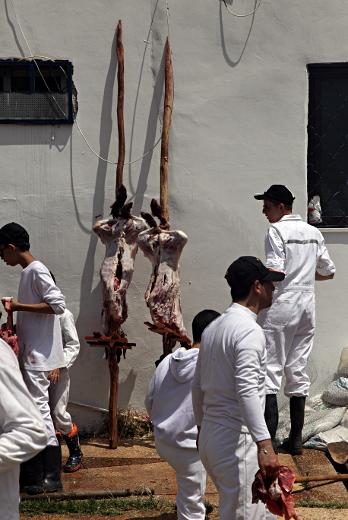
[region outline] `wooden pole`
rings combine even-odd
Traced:
[[[117,418],[118,389],[118,381],[119,369],[117,359],[117,348],[114,346],[110,346],[108,349],[108,360],[110,376],[110,385],[109,408],[109,448],[115,449],[118,445]]]
[[[118,61],[118,72],[117,76],[118,80],[118,88],[117,111],[118,133],[119,140],[118,147],[118,159],[116,171],[116,180],[115,199],[117,196],[118,190],[123,183],[123,171],[125,159],[125,142],[124,119],[124,49],[122,41],[122,23],[120,19],[117,27],[116,50]]]
[[[168,169],[169,147],[169,138],[172,109],[173,95],[173,75],[171,57],[171,51],[169,39],[167,37],[166,45],[165,68],[165,86],[164,103],[163,124],[161,146],[160,175],[160,205],[163,211],[163,215],[169,222],[168,197]]]
[[[295,483],[301,483],[315,481],[335,481],[348,480],[348,474],[336,474],[334,475],[327,475],[309,476],[305,476],[295,477]]]

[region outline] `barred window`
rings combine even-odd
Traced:
[[[68,61],[28,60],[10,59],[12,60],[0,60],[0,123],[57,124],[73,124],[76,109],[76,94],[72,80],[73,65]]]
[[[309,202],[315,196],[319,196],[322,211],[321,222],[317,227],[348,227],[348,64],[343,63],[339,64],[317,65],[308,65],[309,81],[308,141],[307,177]]]

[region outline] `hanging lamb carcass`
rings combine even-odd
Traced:
[[[121,335],[121,326],[128,317],[128,308],[126,300],[126,293],[133,275],[135,258],[138,250],[137,240],[138,234],[149,228],[145,220],[130,213],[133,203],[125,204],[127,193],[123,184],[118,191],[116,200],[112,207],[111,214],[113,218],[99,221],[92,227],[106,247],[106,254],[100,270],[103,300],[102,317],[103,333],[108,336],[115,332]]]
[[[145,299],[155,326],[161,325],[171,330],[179,336],[178,340],[183,344],[190,345],[191,341],[184,326],[182,314],[180,291],[179,259],[188,239],[187,235],[181,231],[169,231],[170,224],[163,215],[161,208],[155,199],[152,199],[151,204],[152,215],[158,217],[160,221],[159,226],[150,214],[142,212],[142,216],[151,227],[138,234],[137,243],[144,254],[152,262],[152,274],[145,295]]]

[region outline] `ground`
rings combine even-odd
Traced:
[[[176,485],[174,471],[157,454],[152,437],[130,440],[120,440],[117,449],[108,449],[108,438],[83,440],[83,450],[85,457],[85,467],[73,474],[63,474],[64,494],[71,494],[84,491],[89,492],[101,490],[115,491],[120,490],[132,490],[151,489],[156,496],[175,502]],[[329,483],[313,482],[306,486],[294,483],[294,491],[295,503],[306,501],[312,501],[318,503],[334,502],[338,504],[348,504],[348,492],[342,482]],[[297,475],[331,475],[337,473],[323,453],[316,450],[304,450],[304,455],[295,457],[285,454],[279,454],[281,463],[289,466]],[[346,520],[348,513],[347,509],[297,507],[296,510],[301,520]],[[177,516],[170,505],[162,511],[143,511],[135,510],[116,516],[120,520],[145,520],[149,519],[166,520],[175,520]],[[81,514],[57,515],[51,513],[30,517],[36,520],[100,520],[104,517],[98,515],[79,516]],[[205,499],[215,506],[213,512],[208,516],[212,520],[218,520],[218,497],[211,481],[209,480]],[[63,458],[67,457],[67,448],[63,444]],[[22,520],[27,517],[21,515]]]

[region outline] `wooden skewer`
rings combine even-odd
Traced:
[[[122,22],[120,19],[117,27],[116,50],[118,61],[118,90],[117,111],[118,133],[119,138],[118,149],[118,159],[116,171],[116,180],[115,199],[117,196],[118,190],[121,186],[123,182],[123,171],[125,159],[125,141],[124,118],[124,49],[122,41]]]
[[[171,57],[171,51],[169,39],[167,37],[166,46],[165,69],[165,88],[164,101],[163,124],[161,146],[160,173],[160,205],[163,211],[163,215],[169,222],[168,195],[168,171],[169,149],[169,136],[172,110],[173,92],[173,75]]]
[[[328,475],[308,476],[303,476],[295,477],[295,483],[301,483],[315,481],[335,481],[348,480],[348,474],[335,474],[333,475]]]

